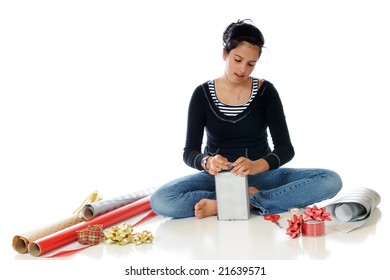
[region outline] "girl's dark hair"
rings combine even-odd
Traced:
[[[226,29],[223,34],[223,46],[227,53],[228,53],[233,49],[237,47],[238,45],[244,41],[256,46],[258,46],[260,50],[260,54],[264,45],[264,38],[261,32],[257,27],[253,25],[251,19],[247,19],[243,20],[239,20],[230,24]],[[251,23],[244,22],[249,20]]]

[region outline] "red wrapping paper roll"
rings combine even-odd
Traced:
[[[105,228],[134,216],[150,209],[150,196],[148,196],[129,204],[116,209],[109,212],[67,228],[34,241],[29,244],[29,251],[31,255],[35,256],[39,256],[49,252],[55,249],[77,240],[77,236],[76,231],[85,228],[89,225],[100,224]]]
[[[28,245],[32,242],[50,234],[54,233],[84,221],[84,219],[76,214],[74,214],[55,223],[50,224],[40,227],[28,232],[26,232],[20,235],[15,235],[12,242],[12,246],[17,252],[21,254],[28,253]]]

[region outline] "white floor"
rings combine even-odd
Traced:
[[[282,229],[258,216],[253,216],[247,221],[218,221],[216,217],[211,217],[199,220],[194,218],[180,219],[174,220],[158,216],[152,218],[135,227],[137,231],[147,230],[151,231],[154,237],[154,243],[136,246],[131,244],[125,246],[100,244],[69,255],[55,258],[34,257],[28,254],[19,254],[9,246],[2,249],[7,256],[5,260],[15,272],[19,266],[29,267],[29,273],[39,273],[41,265],[36,262],[17,262],[21,260],[42,260],[46,272],[51,270],[47,268],[46,264],[54,265],[49,260],[65,260],[66,262],[55,263],[54,270],[67,266],[74,268],[70,271],[64,271],[65,275],[73,275],[73,271],[85,265],[99,266],[96,271],[100,274],[110,274],[110,269],[106,270],[105,265],[110,264],[119,275],[124,275],[124,271],[130,264],[134,267],[159,267],[163,266],[174,267],[182,265],[186,267],[210,267],[214,270],[221,266],[235,266],[239,265],[264,266],[269,275],[280,276],[289,275],[288,270],[298,267],[304,268],[308,272],[315,272],[325,266],[332,264],[330,268],[316,278],[326,275],[332,275],[336,269],[340,269],[338,275],[351,274],[356,276],[367,273],[375,268],[379,271],[384,270],[384,258],[378,254],[389,248],[387,233],[389,226],[388,218],[385,213],[388,208],[385,197],[364,226],[346,234],[326,227],[326,236],[320,237],[299,237],[293,240],[286,232],[288,213],[282,214],[281,223]],[[123,222],[133,223],[145,214],[143,213]],[[343,269],[346,264],[354,266],[354,271],[346,273]],[[282,263],[287,270],[276,268]],[[98,260],[106,261],[101,263],[93,263]],[[28,273],[24,270],[17,273]],[[8,236],[10,242],[12,236]]]

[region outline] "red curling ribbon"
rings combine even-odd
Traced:
[[[304,220],[302,226],[302,235],[304,236],[317,237],[324,236],[325,234],[325,223],[324,221],[308,220]]]
[[[305,220],[326,221],[331,221],[330,214],[330,213],[326,211],[326,207],[319,208],[315,205],[312,207],[307,207],[306,211],[303,213],[306,215]]]
[[[287,229],[287,230],[286,234],[290,235],[293,239],[297,237],[298,237],[301,232],[303,222],[303,218],[300,214],[298,218],[298,216],[294,214],[292,217],[292,219],[289,219],[287,220],[289,225]]]

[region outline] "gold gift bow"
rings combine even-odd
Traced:
[[[109,244],[116,244],[121,245],[132,244],[139,245],[144,243],[151,244],[154,238],[151,232],[145,230],[141,232],[133,233],[134,230],[132,225],[125,223],[121,223],[120,225],[114,226],[103,231],[105,239],[104,243]]]

